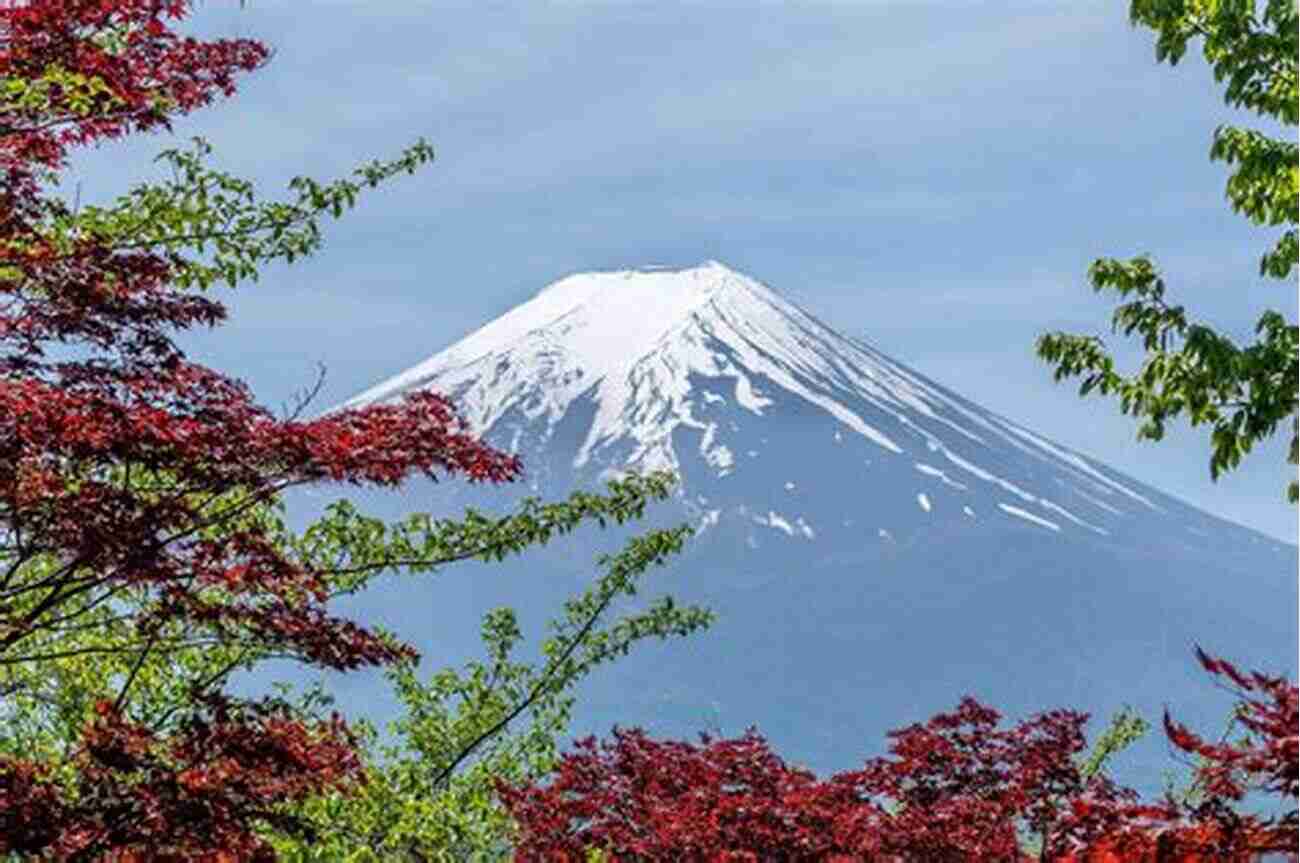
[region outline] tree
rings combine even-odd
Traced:
[[[1300,445],[1297,422],[1298,359],[1300,347],[1296,324],[1274,309],[1259,316],[1253,341],[1241,346],[1208,324],[1195,321],[1184,308],[1167,300],[1165,280],[1150,257],[1141,256],[1125,261],[1103,257],[1092,264],[1088,276],[1096,292],[1112,292],[1125,301],[1112,315],[1112,330],[1140,340],[1146,356],[1139,372],[1121,374],[1100,338],[1051,332],[1038,339],[1037,353],[1054,367],[1054,379],[1081,377],[1080,394],[1116,395],[1124,412],[1140,420],[1138,438],[1161,440],[1168,422],[1179,417],[1211,428],[1210,474],[1214,478],[1237,466],[1242,458],[1289,420],[1292,432],[1288,462],[1296,466]],[[1225,125],[1215,131],[1209,157],[1231,166],[1225,194],[1231,207],[1257,225],[1287,227],[1260,259],[1259,274],[1292,283],[1299,247],[1296,225],[1300,210],[1300,151],[1294,138],[1300,99],[1297,89],[1298,18],[1294,0],[1132,0],[1131,21],[1156,31],[1156,60],[1177,64],[1196,38],[1218,81],[1225,82],[1225,102],[1292,129],[1283,139],[1263,131]],[[1288,500],[1295,502],[1300,494],[1293,472],[1287,487]]]
[[[565,755],[547,786],[499,787],[501,798],[521,828],[515,859],[585,861],[594,851],[616,860],[640,861],[787,860],[849,860],[856,837],[879,820],[876,807],[860,805],[848,788],[818,781],[812,773],[786,765],[755,731],[731,740],[702,737],[700,745],[651,739],[639,730],[613,730],[613,740],[598,745],[593,737],[578,742],[576,750]]]
[[[124,638],[91,650],[136,657],[115,699],[100,701],[61,777],[49,763],[8,755],[0,765],[0,843],[3,849],[75,860],[142,851],[188,857],[215,851],[259,858],[267,847],[247,829],[252,821],[274,819],[270,806],[320,787],[345,787],[359,777],[351,736],[340,720],[304,725],[273,702],[237,703],[216,692],[195,692],[183,716],[164,734],[132,721],[122,710],[138,666],[151,654],[211,644],[263,643],[308,662],[341,669],[394,662],[412,654],[409,647],[329,613],[320,574],[281,554],[251,510],[293,485],[324,480],[391,485],[413,474],[446,471],[493,482],[511,479],[520,466],[463,433],[448,403],[434,395],[312,421],[278,420],[255,404],[244,386],[187,360],[171,339],[171,332],[220,322],[225,310],[186,287],[312,246],[317,216],[360,187],[350,181],[327,188],[304,186],[298,204],[257,208],[248,189],[215,181],[217,203],[205,201],[202,182],[155,191],[153,209],[128,200],[111,209],[75,211],[50,192],[69,147],[166,126],[167,119],[232,91],[234,74],[260,66],[268,52],[254,41],[203,42],[176,36],[168,22],[187,11],[184,2],[116,2],[35,2],[2,9],[4,99],[0,143],[0,287],[6,298],[0,318],[0,465],[0,665],[15,668],[53,658],[51,643],[107,614],[124,622]],[[374,184],[429,157],[421,145],[394,162],[371,165],[365,177]],[[202,174],[197,155],[171,154],[174,167]]]
[[[1300,690],[1284,678],[1253,672],[1247,675],[1225,660],[1213,657],[1198,648],[1195,653],[1202,667],[1217,679],[1226,679],[1240,700],[1234,719],[1246,732],[1238,741],[1211,743],[1165,714],[1165,734],[1176,751],[1197,758],[1192,795],[1169,797],[1155,805],[1107,807],[1081,806],[1075,815],[1082,819],[1103,818],[1110,825],[1102,837],[1060,858],[1067,863],[1121,863],[1125,861],[1256,861],[1262,859],[1297,859],[1300,831],[1297,825],[1297,776],[1300,748],[1297,739],[1300,717],[1297,706]],[[1280,802],[1283,810],[1264,814],[1241,812],[1241,805],[1249,791],[1272,797]]]
[[[1099,836],[1099,823],[1074,821],[1072,805],[1083,801],[1126,802],[1132,796],[1097,774],[1086,778],[1073,758],[1083,747],[1083,714],[1059,711],[1035,717],[1007,730],[998,730],[999,714],[968,698],[955,711],[891,733],[893,758],[873,758],[861,769],[819,781],[811,772],[787,766],[754,730],[736,740],[702,738],[701,745],[653,741],[639,731],[614,730],[614,740],[599,747],[591,737],[565,757],[548,787],[500,787],[501,796],[520,825],[519,860],[580,860],[593,848],[620,860],[666,861],[772,860],[1020,860],[1020,835],[1032,832],[1051,848]]]
[[[304,421],[298,411],[281,419],[258,405],[245,386],[186,358],[173,334],[222,322],[224,307],[203,293],[215,283],[253,280],[268,261],[290,261],[319,249],[321,218],[341,215],[363,191],[429,161],[433,151],[423,142],[331,184],[296,178],[285,201],[262,201],[248,182],[210,168],[206,143],[161,154],[171,179],[139,186],[109,206],[72,207],[54,192],[70,148],[167,127],[169,119],[233,93],[236,74],[257,69],[269,52],[251,40],[199,41],[173,31],[190,10],[186,0],[34,0],[0,8],[0,538],[0,712],[8,729],[0,750],[0,851],[65,860],[272,859],[272,836],[293,837],[311,828],[311,818],[293,808],[325,795],[357,793],[366,783],[359,735],[340,718],[282,698],[235,699],[222,690],[233,670],[274,656],[341,671],[374,665],[408,669],[416,653],[393,636],[332,614],[328,602],[396,566],[419,571],[468,557],[500,558],[588,519],[629,518],[666,487],[663,478],[617,484],[608,497],[580,496],[548,509],[532,501],[515,517],[436,523],[423,515],[389,527],[341,503],[302,536],[286,530],[279,508],[284,491],[312,483],[395,486],[417,475],[463,475],[471,481],[506,482],[519,476],[521,464],[470,435],[447,401],[434,393]],[[579,675],[641,637],[689,631],[707,621],[704,611],[661,605],[602,627],[608,594],[631,591],[641,570],[677,549],[684,534],[662,530],[637,539],[611,566],[603,590],[580,598],[552,643],[556,653],[537,675],[514,674],[535,684],[518,700],[474,684],[520,714],[556,698]],[[453,768],[505,729],[508,717],[494,715]],[[492,644],[511,642],[506,617],[496,617]]]
[[[543,645],[544,662],[536,666],[511,658],[521,637],[510,609],[497,609],[484,620],[485,662],[471,662],[462,674],[446,668],[424,683],[412,662],[401,663],[387,672],[406,710],[394,724],[396,744],[383,744],[367,725],[354,726],[353,757],[364,780],[342,790],[310,789],[298,803],[276,807],[276,820],[263,819],[261,833],[284,860],[488,859],[504,856],[512,826],[490,793],[494,778],[538,778],[550,769],[572,705],[572,688],[582,677],[646,638],[687,634],[707,624],[712,616],[701,608],[678,608],[667,598],[611,621],[610,607],[617,598],[635,593],[647,569],[678,550],[689,532],[685,527],[634,537],[620,553],[600,562],[607,572],[570,603]],[[99,703],[112,700],[128,672],[137,675],[123,706],[137,723],[156,732],[174,730],[198,692],[218,692],[233,671],[279,655],[272,644],[210,645],[150,653],[145,659],[95,648],[125,636],[117,619],[99,619],[96,626],[60,634],[58,657],[3,668],[6,716],[0,731],[0,751],[54,765],[72,765],[80,749],[84,725]],[[342,500],[301,534],[277,533],[277,544],[323,573],[334,595],[362,590],[372,579],[395,568],[418,573],[470,558],[495,561],[593,521],[622,523],[640,517],[648,501],[666,499],[675,483],[663,473],[611,482],[605,496],[576,491],[566,502],[545,504],[526,498],[512,514],[492,519],[471,510],[463,520],[433,520],[421,513],[393,525],[364,516]],[[293,701],[277,701],[284,714],[327,722],[332,699],[321,689],[309,689]]]
[[[1100,774],[1097,753],[1083,759],[1085,713],[1054,710],[1002,729],[998,712],[967,698],[954,711],[890,733],[890,756],[868,760],[862,769],[819,780],[811,772],[787,766],[754,730],[737,739],[702,739],[700,745],[652,740],[638,730],[614,730],[612,741],[585,740],[564,757],[548,784],[499,784],[499,794],[520,825],[517,860],[727,861],[731,860],[998,861],[1047,860],[1065,863],[1140,861],[1249,861],[1266,852],[1294,853],[1297,843],[1297,688],[1281,678],[1239,672],[1233,665],[1197,650],[1198,658],[1210,674],[1232,680],[1243,699],[1240,717],[1250,736],[1237,744],[1211,744],[1166,716],[1166,736],[1179,751],[1202,756],[1196,779],[1203,795],[1196,803],[1144,802]],[[1236,808],[1250,787],[1279,797],[1287,811],[1273,817],[1242,814]],[[1131,737],[1132,723],[1123,715],[1114,727]]]

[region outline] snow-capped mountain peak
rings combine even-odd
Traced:
[[[632,462],[639,467],[674,466],[677,457],[664,442],[678,423],[694,424],[685,402],[688,374],[693,371],[718,372],[719,362],[697,350],[702,335],[716,331],[720,322],[780,317],[798,312],[760,283],[713,261],[685,269],[650,268],[572,275],[544,287],[534,297],[422,363],[357,396],[349,405],[383,401],[415,387],[435,387],[455,395],[460,409],[477,431],[485,432],[510,409],[521,410],[528,418],[558,422],[578,397],[591,392],[599,407],[595,424],[579,458],[582,464],[599,443],[629,435],[643,446]],[[738,373],[736,398],[749,409],[760,410],[764,402]],[[666,417],[650,402],[665,398],[671,406]]]
[[[625,372],[630,363],[653,351],[666,334],[700,308],[723,293],[769,293],[763,286],[711,260],[696,267],[680,270],[657,268],[575,274],[549,284],[530,299],[422,363],[362,393],[348,404],[379,402],[412,388],[461,377],[448,372],[480,364],[487,359],[530,355],[542,361],[541,366],[554,366],[562,352],[564,367],[581,373],[584,385]]]
[[[822,416],[839,442],[847,435],[865,450],[859,461],[893,473],[902,468],[918,481],[907,495],[924,515],[962,498],[955,510],[970,515],[975,488],[992,495],[983,509],[1057,531],[1061,525],[1105,534],[1104,521],[1126,507],[1159,508],[1148,496],[1089,461],[960,398],[854,339],[845,337],[756,280],[711,261],[685,269],[649,268],[573,275],[550,284],[527,301],[420,364],[358,395],[349,405],[386,401],[414,388],[432,387],[451,396],[476,432],[493,435],[498,445],[519,448],[522,437],[547,442],[565,418],[590,413],[571,453],[572,467],[610,473],[666,467],[681,471],[683,457],[698,455],[714,478],[728,476],[763,447],[740,428],[774,407]],[[1045,467],[1052,483],[1032,476],[1034,466]]]

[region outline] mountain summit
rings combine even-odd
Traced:
[[[754,376],[817,361],[837,348],[838,337],[826,330],[827,344],[810,343],[799,330],[818,327],[813,320],[757,282],[712,261],[687,270],[650,269],[575,275],[547,286],[532,299],[430,359],[359,396],[357,403],[382,399],[416,386],[430,386],[455,395],[460,409],[478,429],[486,431],[513,408],[530,421],[542,419],[552,428],[579,398],[589,398],[599,407],[577,459],[580,467],[595,452],[618,441],[634,445],[625,461],[628,468],[651,469],[679,465],[670,438],[677,427],[705,428],[696,417],[688,380],[693,373],[734,379],[733,397],[738,405],[758,413],[767,402],[749,386]],[[725,459],[724,448],[713,448],[716,457]],[[784,373],[779,378],[798,388]]]
[[[731,733],[756,722],[783,750],[819,769],[848,769],[882,746],[886,729],[926,718],[970,693],[1013,714],[1064,706],[1095,710],[1102,720],[1127,703],[1155,722],[1166,704],[1189,721],[1221,722],[1231,704],[1206,685],[1191,656],[1194,643],[1246,666],[1294,674],[1297,549],[1207,514],[982,408],[829,326],[753,278],[712,262],[685,269],[652,268],[569,276],[424,362],[358,395],[348,405],[385,401],[424,386],[447,394],[474,429],[498,447],[520,452],[534,488],[550,498],[621,472],[669,467],[681,476],[680,510],[657,518],[670,523],[689,517],[701,530],[661,586],[685,601],[706,601],[721,617],[705,635],[640,651],[591,684],[575,714],[579,728],[604,732],[613,721],[686,737],[712,723]],[[553,608],[569,591],[573,549],[514,585],[454,587],[448,579],[383,610],[390,620],[433,603],[465,617],[503,601],[528,611]],[[1155,735],[1136,754],[1135,781],[1154,783],[1167,762]],[[474,652],[471,629],[460,642],[443,631],[426,649],[434,658]],[[517,490],[439,491],[507,505]],[[395,627],[419,644],[427,615]],[[536,578],[547,566],[566,577]]]
[[[531,299],[429,359],[357,396],[349,405],[383,401],[415,388],[431,388],[449,395],[475,430],[535,455],[553,462],[564,445],[553,436],[565,418],[588,415],[569,464],[578,471],[596,465],[602,474],[663,468],[682,471],[693,455],[705,469],[683,472],[689,482],[778,467],[790,475],[781,481],[800,485],[803,459],[791,452],[786,463],[773,466],[765,418],[796,413],[820,416],[829,429],[826,441],[853,453],[854,473],[878,480],[882,473],[911,475],[905,499],[888,501],[930,513],[937,507],[967,518],[1014,518],[1046,530],[1081,529],[1105,535],[1127,512],[1160,513],[1164,508],[1113,472],[963,399],[853,339],[845,337],[757,281],[712,261],[683,270],[657,268],[574,275],[549,285]],[[770,524],[790,523],[773,511]],[[1203,518],[1180,526],[1194,532]],[[742,434],[741,424],[758,433]]]

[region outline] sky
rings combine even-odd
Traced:
[[[1081,399],[1033,355],[1034,338],[1047,329],[1106,335],[1112,303],[1088,289],[1085,272],[1093,258],[1151,253],[1165,274],[1173,297],[1199,318],[1243,340],[1266,307],[1297,318],[1296,286],[1256,279],[1257,258],[1274,236],[1231,212],[1224,200],[1225,167],[1207,160],[1212,130],[1235,120],[1199,54],[1172,68],[1154,61],[1152,33],[1129,27],[1126,2],[580,3],[481,4],[253,0],[201,3],[192,29],[205,35],[258,37],[275,49],[271,63],[243,81],[239,95],[176,124],[174,134],[102,146],[77,158],[69,177],[83,201],[102,201],[156,174],[150,156],[197,134],[213,143],[216,163],[275,197],[295,174],[327,179],[426,137],[438,154],[433,164],[366,197],[341,222],[327,226],[324,250],[307,262],[267,268],[261,281],[221,295],[232,311],[229,325],[186,342],[200,358],[249,382],[265,403],[277,406],[327,368],[321,404],[334,404],[446,347],[564,275],[586,270],[720,261],[762,281],[846,334],[856,336],[980,404],[1209,512],[1295,543],[1297,510],[1283,502],[1285,440],[1259,447],[1237,471],[1211,483],[1207,431],[1177,428],[1160,444],[1140,443],[1113,401]],[[1130,368],[1138,355],[1108,335]]]

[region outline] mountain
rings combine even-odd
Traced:
[[[1166,704],[1182,718],[1220,728],[1230,703],[1194,665],[1194,642],[1242,664],[1295,674],[1297,548],[1209,515],[974,404],[824,323],[754,279],[711,262],[685,270],[654,268],[570,276],[420,364],[356,396],[348,405],[382,402],[425,386],[447,394],[472,426],[497,446],[522,453],[530,486],[550,498],[629,470],[674,468],[683,480],[676,504],[655,514],[656,524],[691,519],[700,529],[683,559],[654,583],[683,600],[708,602],[721,618],[705,635],[640,650],[589,683],[576,719],[580,730],[606,731],[614,721],[683,737],[715,724],[730,734],[754,722],[796,761],[824,770],[850,768],[882,747],[884,730],[926,718],[968,692],[1013,715],[1062,705],[1095,710],[1100,721],[1126,703],[1156,722]],[[448,574],[435,586],[403,588],[402,606],[480,612],[488,603],[552,609],[573,588],[573,550],[527,567],[547,574],[447,595]],[[472,651],[470,628],[434,635],[410,614],[393,625],[440,658]],[[1157,769],[1171,765],[1155,733],[1127,762],[1135,782],[1158,784]],[[508,503],[518,490],[438,492],[441,505]],[[391,595],[373,610],[402,618]]]

